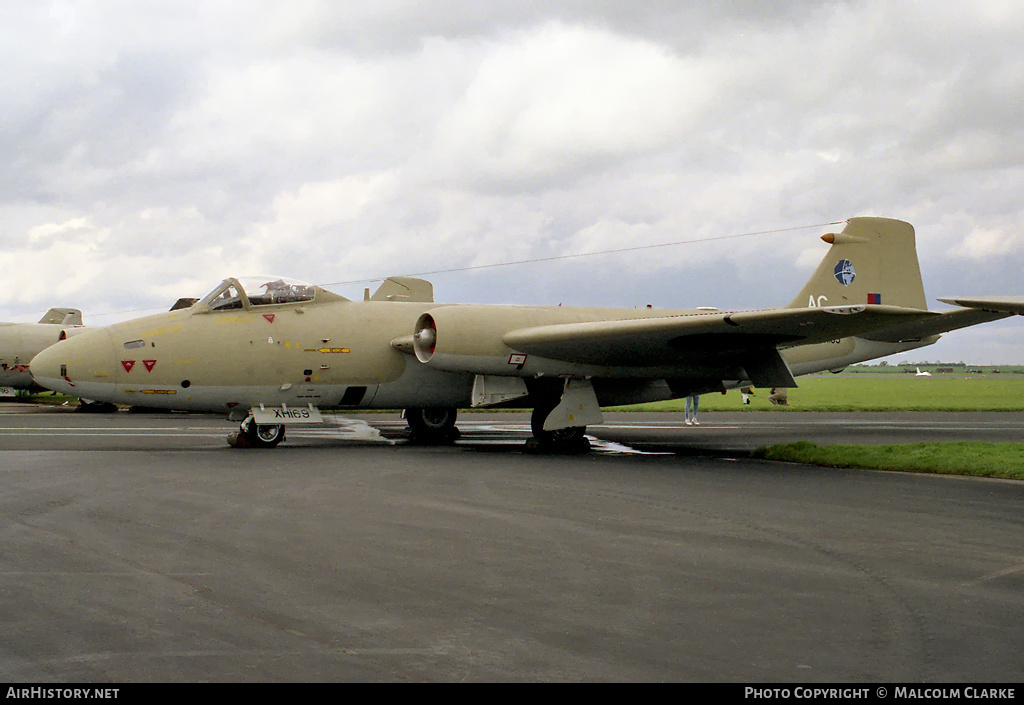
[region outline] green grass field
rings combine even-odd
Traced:
[[[1024,411],[1024,375],[1016,374],[917,377],[903,374],[870,375],[845,373],[838,375],[818,375],[798,378],[799,388],[789,390],[789,407],[772,406],[768,401],[768,390],[756,390],[750,406],[743,406],[737,389],[724,394],[710,394],[701,396],[701,411],[749,411],[753,412],[834,411]],[[1024,443],[949,442],[867,446],[842,445],[823,446],[802,442],[768,447],[754,451],[754,457],[826,466],[978,476],[1024,480]],[[640,411],[684,411],[683,399],[619,408]]]
[[[1018,375],[956,377],[872,376],[843,374],[839,375],[818,375],[798,378],[798,388],[789,390],[789,407],[772,406],[768,401],[768,390],[757,389],[749,407],[742,405],[739,390],[732,390],[725,394],[707,394],[701,396],[700,411],[986,411],[1024,411],[1024,376]],[[684,400],[671,401],[613,408],[628,411],[683,411]]]
[[[820,466],[991,477],[1007,479],[1024,480],[1024,443],[949,442],[943,443],[921,443],[871,446],[851,445],[820,446],[806,441],[772,446],[755,450],[751,455],[756,458],[796,462]]]

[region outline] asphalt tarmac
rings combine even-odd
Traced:
[[[742,452],[756,445],[803,438],[820,442],[875,442],[956,438],[1021,440],[1024,414],[703,414],[700,427],[684,427],[677,415],[611,415],[586,455],[542,455],[527,449],[528,418],[521,414],[464,414],[455,446],[411,445],[396,415],[335,416],[322,428],[292,428],[276,450],[232,450],[224,440],[233,425],[217,417],[170,414],[87,415],[0,403],[0,619],[0,680],[12,682],[403,681],[1019,682],[1024,676],[1024,482],[826,469],[742,459]]]

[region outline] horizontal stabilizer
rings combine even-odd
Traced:
[[[1024,315],[1024,297],[1016,296],[996,296],[992,297],[974,297],[940,298],[939,300],[947,303],[969,308],[1020,315]]]
[[[1013,314],[976,309],[963,309],[934,313],[931,317],[918,320],[903,321],[860,336],[870,340],[895,343],[913,341],[979,324],[1006,318]]]

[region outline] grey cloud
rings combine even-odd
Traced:
[[[72,247],[85,258],[79,279],[43,268],[32,275],[81,298],[60,304],[107,310],[141,305],[158,306],[181,283],[259,269],[324,282],[585,251],[589,248],[739,233],[874,214],[908,218],[918,227],[929,294],[1015,294],[1022,257],[1020,194],[1024,51],[1018,46],[1023,13],[1011,3],[826,3],[416,2],[344,3],[297,0],[293,3],[62,4],[19,6],[0,30],[0,56],[15,69],[0,80],[5,109],[0,118],[0,235],[12,256],[35,265],[48,248]],[[438,296],[446,299],[618,304],[751,306],[788,301],[806,273],[793,264],[801,253],[818,245],[812,232],[627,255],[437,276]],[[31,228],[78,222],[88,225],[64,230],[30,248],[23,244]],[[16,304],[44,310],[54,303],[41,294]]]

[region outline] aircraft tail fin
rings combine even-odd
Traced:
[[[916,249],[914,227],[908,223],[893,219],[874,217],[858,217],[849,219],[841,232],[827,234],[821,238],[832,246],[812,276],[788,308],[849,305],[880,304],[927,310],[927,306]]]
[[[433,302],[433,287],[429,281],[412,277],[400,276],[387,277],[371,298],[367,288],[365,300],[370,301],[395,301],[418,302]]]
[[[71,308],[51,308],[38,322],[42,324],[51,324],[75,326],[79,326],[83,325],[82,314],[80,310]]]

